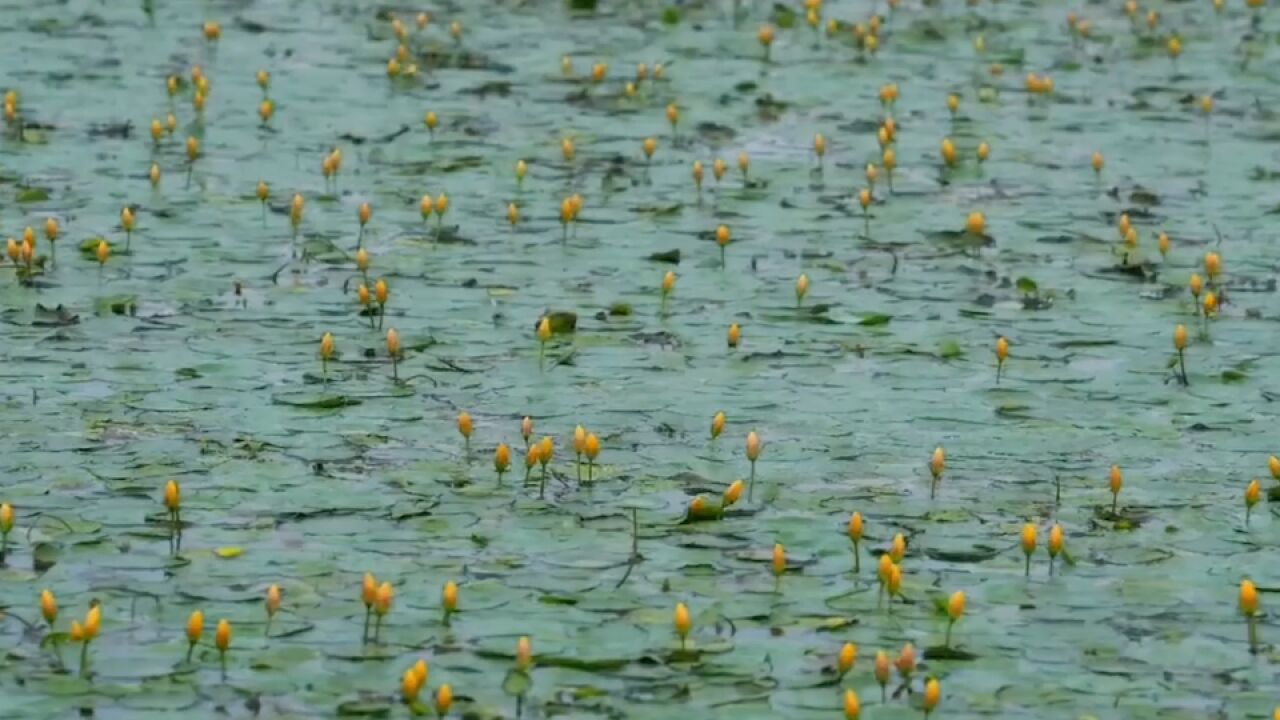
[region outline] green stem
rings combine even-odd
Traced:
[[[632,554],[632,558],[635,558],[639,556],[638,549],[638,510],[634,506],[632,509],[632,527],[633,533]]]
[[[748,489],[748,502],[752,501],[753,490],[755,473],[755,461],[751,461],[751,469],[749,478]]]
[[[362,643],[367,642],[368,638],[372,607],[371,605],[366,605],[366,613],[364,621],[362,639]]]
[[[588,458],[588,483],[591,483],[593,480],[593,471],[594,463],[593,458]]]
[[[581,461],[582,457],[581,453],[575,453],[575,468],[577,480],[581,483]]]
[[[855,563],[855,573],[860,573],[860,556],[859,541],[854,540],[853,543],[854,547]]]
[[[543,462],[541,469],[540,488],[539,499],[543,499],[545,496],[545,487],[547,476],[546,464]]]
[[[185,662],[189,664],[191,662],[194,650],[196,646],[196,642],[189,642],[188,649],[187,654],[186,652]]]
[[[81,677],[87,677],[88,650],[90,642],[86,639],[82,644],[82,649],[80,655],[80,661],[79,670]]]
[[[1254,616],[1250,615],[1247,620],[1249,645],[1251,654],[1256,654],[1258,650],[1258,644],[1256,620]]]
[[[1027,553],[1025,557],[1025,576],[1029,578],[1030,571],[1031,555],[1030,553]]]

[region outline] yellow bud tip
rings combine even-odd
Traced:
[[[199,642],[203,631],[204,619],[203,614],[199,609],[191,613],[186,625],[185,632],[188,643],[193,645]]]
[[[225,619],[220,619],[216,627],[215,638],[215,645],[220,652],[225,652],[229,649],[232,632],[230,622]]]
[[[165,507],[172,512],[177,512],[180,508],[180,490],[178,485],[175,480],[170,480],[165,484],[163,500]]]
[[[517,642],[515,657],[516,668],[522,672],[528,669],[531,664],[532,658],[531,642],[527,636],[521,636]]]
[[[853,643],[845,643],[841,649],[837,661],[837,669],[842,674],[847,673],[855,665],[857,649]]]
[[[746,440],[746,455],[749,461],[754,462],[758,459],[761,451],[761,440],[759,436],[755,431],[750,431]]]
[[[925,689],[923,703],[923,707],[926,712],[931,712],[938,705],[940,698],[940,686],[938,681],[934,678],[930,678],[926,684]]]
[[[57,602],[53,594],[50,590],[46,589],[41,591],[40,600],[40,607],[42,616],[47,623],[52,626],[56,619],[58,610]]]
[[[843,711],[845,720],[858,720],[860,713],[860,706],[857,694],[851,689],[846,689],[844,693],[843,702]]]
[[[682,639],[688,636],[691,626],[691,622],[689,612],[687,606],[682,602],[676,604],[674,612],[673,621],[676,632]]]
[[[281,591],[277,584],[273,584],[269,586],[266,595],[266,600],[265,604],[268,615],[273,616],[279,609],[281,602]]]
[[[1239,590],[1239,607],[1241,611],[1245,616],[1250,617],[1254,616],[1258,611],[1258,600],[1257,591],[1254,583],[1250,580],[1246,579],[1241,582]]]
[[[442,717],[447,713],[451,706],[453,701],[453,693],[449,684],[443,684],[438,689],[436,693],[435,704],[437,713]]]
[[[1021,544],[1024,554],[1031,555],[1035,551],[1037,543],[1037,528],[1033,523],[1028,523],[1023,526],[1021,533]]]
[[[984,234],[985,228],[985,216],[979,211],[971,211],[967,217],[965,227],[967,232],[973,235],[980,236]]]
[[[446,612],[455,612],[457,608],[458,598],[458,586],[454,581],[450,580],[445,583],[442,592],[442,606]]]
[[[863,519],[860,512],[853,512],[850,517],[847,528],[847,535],[855,542],[860,541],[863,533]]]

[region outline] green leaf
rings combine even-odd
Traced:
[[[667,25],[675,25],[679,23],[680,19],[680,14],[678,8],[670,6],[665,8],[662,14],[662,22]]]
[[[862,326],[873,327],[888,325],[893,317],[887,314],[872,314],[861,318],[857,324]]]
[[[522,696],[528,693],[532,686],[532,680],[528,674],[519,670],[512,669],[507,673],[502,685],[503,692],[512,696]]]
[[[17,192],[16,199],[17,203],[35,203],[48,201],[50,198],[50,193],[48,189],[41,187],[20,187]]]
[[[959,343],[954,340],[946,340],[940,344],[938,353],[940,358],[945,359],[953,359],[963,356],[963,351]]]
[[[1221,374],[1222,381],[1225,383],[1235,383],[1242,382],[1248,379],[1248,374],[1238,369],[1229,369],[1223,371]]]
[[[1038,291],[1038,286],[1036,282],[1030,278],[1023,276],[1025,277],[1019,277],[1015,282],[1015,286],[1019,292],[1029,295],[1036,294]]]
[[[132,295],[119,295],[100,298],[95,302],[95,313],[98,315],[126,315],[131,316],[136,313],[136,297]]]

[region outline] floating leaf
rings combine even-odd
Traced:
[[[532,685],[532,680],[528,674],[519,670],[512,669],[507,672],[502,685],[503,692],[512,696],[522,696],[528,693]]]
[[[222,559],[232,559],[240,557],[244,552],[243,548],[237,547],[222,547],[214,550],[214,555]]]
[[[48,189],[41,187],[22,187],[17,190],[16,201],[19,203],[35,203],[48,201],[50,198],[50,193]]]
[[[862,326],[873,327],[888,325],[893,317],[887,314],[873,314],[862,317],[857,324]]]

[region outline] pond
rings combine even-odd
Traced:
[[[1269,226],[1277,201],[1275,18],[1244,3],[946,3],[482,0],[417,7],[371,3],[206,2],[10,3],[3,6],[6,108],[0,157],[0,238],[14,237],[0,273],[4,352],[0,500],[14,509],[0,568],[0,717],[410,716],[445,709],[453,717],[841,718],[852,690],[865,717],[1030,717],[1268,717],[1280,700],[1274,622],[1277,472],[1276,253]],[[1238,598],[1247,577],[1261,594],[1253,651]],[[892,664],[910,643],[915,666],[877,681],[876,652]],[[580,425],[599,453],[577,462],[574,433]],[[51,624],[40,616],[44,589],[59,605]],[[497,444],[510,447],[510,470],[495,473]],[[851,670],[838,672],[844,644],[858,648]],[[947,599],[960,590],[966,602],[952,624]],[[853,512],[864,524],[856,547],[848,534]]]

